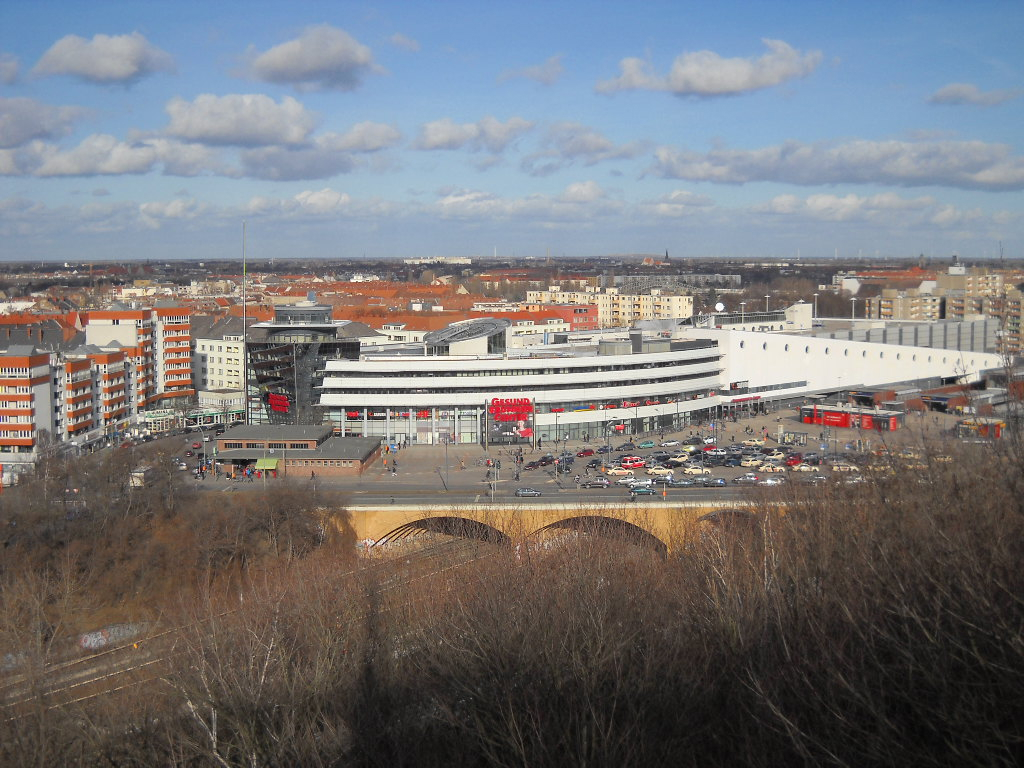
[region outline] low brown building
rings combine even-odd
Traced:
[[[380,456],[381,442],[380,438],[336,437],[331,426],[247,425],[233,427],[216,438],[214,460],[220,464],[220,471],[235,476],[251,472],[258,472],[272,478],[292,476],[298,478],[317,476],[325,477],[358,476]]]

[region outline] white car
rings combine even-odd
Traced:
[[[765,440],[758,438],[750,438],[742,441],[742,446],[748,446],[759,447],[765,445]]]
[[[786,467],[781,465],[770,462],[766,462],[760,466],[759,471],[765,473],[783,473],[786,471]]]
[[[616,482],[617,484],[630,486],[635,484],[639,481],[631,475],[629,476],[620,477]]]
[[[671,439],[660,443],[660,447],[672,447],[680,445],[680,441],[675,439]]]
[[[838,462],[832,465],[832,472],[859,472],[859,468],[855,465],[843,462]]]
[[[697,466],[689,466],[682,469],[683,474],[694,475],[710,475],[712,470]]]
[[[803,462],[790,466],[790,470],[796,472],[813,472],[817,470],[817,467]]]
[[[628,484],[630,488],[643,487],[654,487],[654,480],[649,478],[645,479],[634,479]]]
[[[659,467],[655,466],[647,469],[646,474],[652,476],[662,476],[666,475],[670,476],[673,474],[674,470],[670,468],[663,467]]]
[[[612,467],[606,470],[606,474],[611,475],[616,475],[627,476],[632,477],[634,473],[632,469],[628,469],[621,467]]]

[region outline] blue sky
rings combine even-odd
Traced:
[[[993,257],[1002,241],[1007,257],[1024,256],[1024,55],[1021,51],[1024,4],[1017,2],[795,2],[499,3],[33,2],[6,0],[0,8],[0,259],[213,258],[238,255],[243,219],[253,257],[366,257],[652,253],[730,257],[852,255]]]

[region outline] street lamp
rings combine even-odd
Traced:
[[[855,311],[856,301],[857,301],[856,297],[852,297],[851,300],[851,319],[855,319]]]
[[[813,319],[816,320],[818,316],[818,293],[813,293],[814,301],[814,308]]]
[[[770,295],[765,295],[766,303],[766,312],[770,311],[769,308],[769,301]]]
[[[745,309],[746,302],[740,302],[741,314],[741,325],[744,321],[744,317]]]

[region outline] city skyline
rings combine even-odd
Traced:
[[[599,4],[344,3],[326,4],[75,3],[14,1],[6,4],[0,46],[0,259],[12,260],[224,258],[238,255],[244,219],[252,258],[328,258],[637,253],[733,257],[912,256],[1021,257],[1024,168],[1019,141],[1024,107],[1019,47],[1023,10],[1015,3],[716,4],[652,3],[642,9]]]

